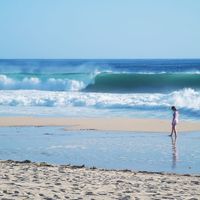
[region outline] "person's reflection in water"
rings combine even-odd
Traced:
[[[172,143],[172,169],[175,169],[176,167],[176,165],[178,157],[177,149],[176,145],[176,141],[177,139],[172,137],[171,139]]]

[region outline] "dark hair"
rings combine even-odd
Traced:
[[[173,110],[177,110],[175,106],[172,106],[171,109]]]

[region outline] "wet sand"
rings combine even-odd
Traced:
[[[141,132],[139,131],[146,132],[171,132],[171,125],[170,120],[153,119],[121,118],[67,118],[55,117],[57,118],[49,117],[0,117],[0,126],[66,126],[66,130],[86,130],[119,131],[134,131]],[[200,125],[199,121],[194,122],[188,121],[181,121],[177,126],[178,132],[189,131],[200,131]]]
[[[119,199],[123,200],[136,199],[155,199],[186,199],[197,200],[200,196],[200,176],[190,175],[180,175],[160,173],[136,172],[126,170],[122,171],[85,168],[86,167],[76,166],[48,165],[44,163],[19,162],[9,161],[0,161],[0,199],[44,199],[48,200],[61,199],[95,199],[100,200],[104,199],[108,200]]]

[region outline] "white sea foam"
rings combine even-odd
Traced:
[[[175,105],[179,108],[189,109],[196,110],[200,110],[200,92],[189,88],[167,94],[153,93],[120,94],[102,93],[95,93],[73,92],[60,92],[48,91],[26,90],[4,90],[0,91],[0,106],[34,106],[57,107],[82,107],[105,108],[112,109],[119,108],[131,108],[140,107],[141,109],[152,108],[164,108],[172,106],[170,105]]]
[[[78,91],[84,88],[85,86],[84,82],[83,81],[67,79],[60,79],[50,78],[44,81],[42,81],[37,77],[26,77],[21,80],[11,79],[13,78],[8,77],[5,75],[0,75],[0,89],[3,90],[8,90],[13,89],[11,90],[22,89],[24,90],[29,89],[41,90],[60,91]]]
[[[189,88],[180,91],[176,91],[174,92],[170,95],[173,103],[178,106],[182,108],[192,109],[199,110],[200,110],[200,92]]]

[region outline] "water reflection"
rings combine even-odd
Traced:
[[[177,145],[177,139],[172,137],[171,136],[172,148],[172,169],[175,169],[176,167],[177,162],[178,158]]]
[[[191,173],[200,174],[200,139],[199,132],[184,133],[179,135],[177,139],[169,137],[167,142],[166,140],[166,136],[161,133],[146,133],[114,132],[95,131],[91,130],[87,131],[70,131],[65,132],[63,128],[59,127],[22,127],[18,128],[12,127],[0,127],[0,159],[3,160],[11,159],[18,160],[30,160],[38,162],[46,162],[54,164],[60,164],[83,165],[90,167],[94,166],[99,168],[114,169],[131,169],[135,171],[149,171],[181,173]]]

